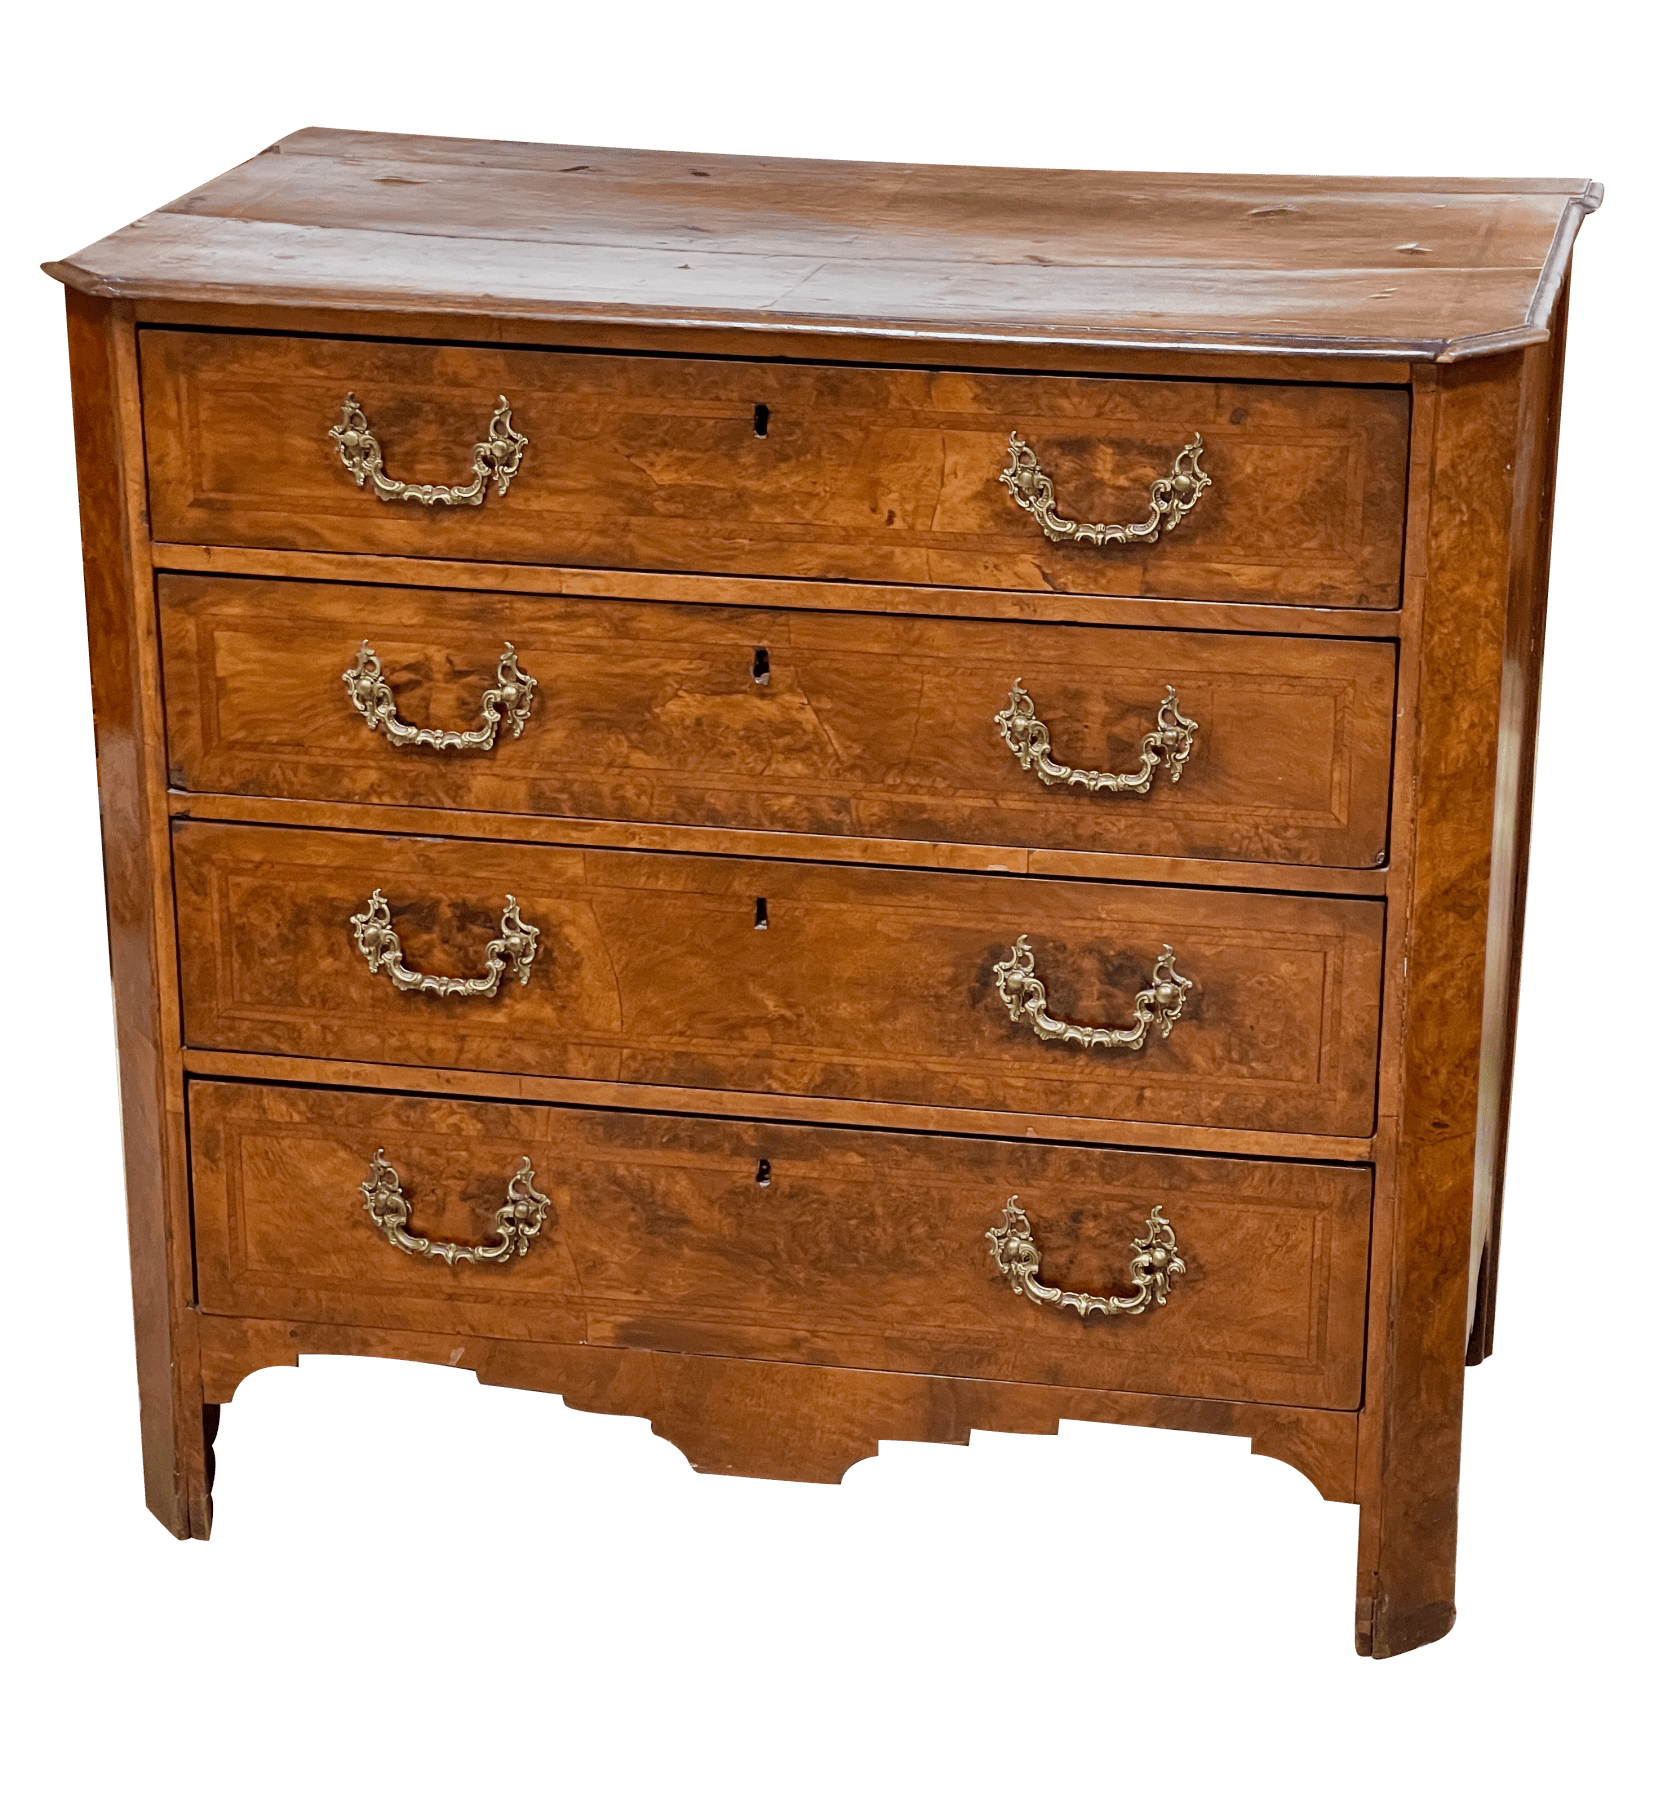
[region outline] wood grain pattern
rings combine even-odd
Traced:
[[[1253,1452],[1283,1461],[1303,1474],[1330,1501],[1355,1500],[1356,1413],[888,1373],[586,1346],[560,1346],[459,1335],[204,1315],[201,1324],[205,1386],[218,1402],[229,1401],[246,1376],[262,1368],[296,1365],[303,1354],[398,1357],[470,1370],[484,1383],[559,1394],[575,1410],[649,1418],[655,1434],[677,1446],[700,1473],[837,1483],[852,1464],[878,1454],[882,1439],[966,1445],[973,1430],[1053,1435],[1063,1418],[1251,1437]]]
[[[702,571],[1369,607],[1398,604],[1408,397],[1389,389],[1141,381],[736,362],[150,330],[141,334],[153,532],[183,542]],[[1177,529],[1150,546],[1052,545],[998,483],[1011,431],[1021,431],[1056,482],[1060,507],[1076,518],[1142,520],[1151,483],[1198,430],[1214,485]],[[462,481],[500,393],[530,445],[510,493],[470,509],[388,504],[357,488],[326,434],[353,391],[381,441],[391,476],[410,481]],[[770,409],[765,437],[757,435],[757,406]]]
[[[183,1091],[179,1072],[173,912],[167,870],[167,819],[161,771],[160,698],[147,546],[136,523],[142,516],[142,448],[132,322],[119,308],[72,292],[66,296],[110,960],[123,1121],[123,1147],[145,1498],[150,1511],[177,1537],[206,1537],[210,1518],[191,1300],[188,1208],[183,1165]]]
[[[174,830],[186,1039],[204,1047],[1093,1116],[1367,1136],[1373,1125],[1381,912],[1374,902],[446,842],[180,822]],[[1088,1052],[1044,1042],[1011,1021],[992,984],[992,967],[1029,933],[1057,1015],[1092,1022],[1128,1016],[1164,942],[1174,944],[1195,989],[1177,1029],[1138,1052]],[[483,1002],[401,992],[366,968],[347,922],[384,888],[410,965],[437,973],[473,972],[510,892],[544,936],[531,981]]]
[[[899,1104],[813,1095],[781,1094],[444,1068],[185,1047],[182,1060],[189,1074],[242,1081],[352,1087],[370,1090],[648,1111],[672,1110],[707,1117],[995,1137],[1021,1136],[1031,1141],[1096,1145],[1106,1135],[1101,1119],[1060,1114]],[[1372,1162],[1378,1150],[1375,1139],[1202,1127],[1117,1119],[1112,1128],[1117,1146],[1240,1157],[1310,1160],[1360,1165]]]
[[[206,303],[241,298],[367,308],[481,312],[523,317],[777,326],[1015,344],[1059,339],[1185,348],[1331,349],[1346,355],[1430,358],[1541,338],[1578,221],[1600,203],[1599,185],[1583,181],[1362,180],[1289,176],[1164,175],[816,162],[303,130],[146,219],[48,268],[61,279],[118,297],[160,296]]]
[[[406,806],[395,817],[403,832],[416,835],[799,860],[872,863],[886,866],[1019,873],[1203,887],[1226,887],[1380,897],[1388,890],[1387,869],[1343,869],[1216,861],[1092,851],[1057,851],[1005,845],[975,846],[934,841],[868,838],[580,819],[563,819]],[[173,817],[375,832],[390,823],[385,809],[372,805],[171,791],[167,802]]]
[[[1359,1507],[1358,1650],[1382,1658],[1433,1640],[1452,1624],[1464,1351],[1489,1348],[1569,253],[1596,184],[1136,176],[798,163],[309,131],[49,272],[68,282],[148,1501],[173,1532],[206,1535],[216,1410],[249,1371],[320,1352],[424,1358],[652,1423],[705,1470],[831,1481],[886,1437],[963,1443],[972,1429],[1051,1431],[1066,1416],[1239,1434]],[[1185,783],[1131,809],[1028,786],[990,730],[1013,675],[1026,679],[1066,761],[1107,766],[1169,680],[1204,725]],[[392,751],[348,713],[338,677],[364,634],[382,649],[407,712],[459,724],[509,634],[544,687],[529,735],[480,760],[429,764]],[[1106,1288],[1159,1193],[1192,1270],[1161,1313],[1089,1324],[1031,1306],[998,1282],[980,1234],[1008,1192],[1023,1195],[1055,1281]],[[360,1216],[357,1184],[385,1139],[427,1230],[482,1237],[518,1149],[531,1149],[558,1216],[525,1264],[453,1273],[403,1259]],[[1011,429],[1034,443],[1074,517],[1126,517],[1195,429],[1216,485],[1174,535],[1144,552],[1048,546],[996,482]],[[1197,985],[1173,1037],[1131,1054],[1048,1046],[1009,1022],[989,977],[1019,932],[1031,936],[1058,1015],[1121,1023],[1164,942]],[[370,412],[395,477],[458,480],[499,392],[532,444],[510,496],[435,516],[360,493],[324,436],[351,388]],[[545,935],[530,985],[476,1003],[400,994],[363,965],[347,922],[379,885],[416,966],[471,973],[511,891]],[[164,625],[175,781],[169,792],[158,630]],[[187,1089],[199,1185],[186,1185]]]
[[[1396,610],[1186,600],[879,583],[593,569],[452,559],[166,543],[152,546],[157,569],[177,572],[447,588],[499,594],[553,594],[606,599],[635,599],[715,606],[757,606],[796,610],[905,614],[944,618],[1001,619],[1160,629],[1395,640],[1402,615]]]
[[[192,1083],[190,1104],[201,1299],[208,1311],[491,1336],[1314,1406],[1353,1407],[1360,1395],[1370,1176],[1366,1170],[1111,1151],[306,1089]],[[1084,1321],[1016,1296],[994,1266],[984,1234],[1017,1192],[1044,1253],[1043,1279],[1076,1290],[1126,1293],[1129,1247],[1157,1203],[1172,1223],[1186,1268],[1167,1305],[1137,1316]],[[484,1242],[510,1173],[527,1156],[553,1209],[540,1239],[509,1268],[446,1267],[392,1249],[366,1218],[359,1186],[378,1146],[398,1172],[422,1237]]]
[[[843,328],[738,321],[612,320],[587,313],[552,324],[546,319],[483,312],[357,309],[314,303],[273,303],[253,300],[180,302],[139,298],[129,304],[140,325],[319,335],[521,345],[562,349],[847,363],[863,366],[917,366],[927,353],[929,367],[984,369],[992,365],[1031,372],[1408,387],[1418,362],[1368,351],[1355,355],[1331,346],[1166,349],[1061,336],[1006,341],[991,358],[988,338],[979,334],[922,340],[914,333],[887,334],[855,320]]]
[[[1547,593],[1569,286],[1567,274],[1552,344],[1525,354],[1501,705],[1479,1095],[1468,1319],[1468,1364],[1480,1362],[1493,1351],[1501,1221],[1522,955],[1539,704],[1545,648]]]
[[[1427,385],[1430,459],[1422,568],[1413,571],[1416,644],[1399,738],[1399,793],[1410,794],[1394,897],[1402,976],[1393,971],[1382,1063],[1384,1207],[1370,1349],[1369,1411],[1360,1438],[1359,1651],[1391,1656],[1443,1636],[1454,1623],[1455,1544],[1489,893],[1505,631],[1520,452],[1522,356],[1441,371]]]
[[[1395,655],[1389,644],[962,622],[176,577],[159,581],[171,779],[177,789],[809,833],[1251,861],[1368,866],[1384,861]],[[1051,726],[1054,754],[1077,766],[1130,770],[1170,683],[1201,728],[1179,784],[1158,770],[1151,793],[1092,796],[1076,788],[1047,788],[1011,756],[993,721],[1018,676]],[[371,640],[405,721],[459,730],[473,725],[505,639],[540,685],[525,732],[474,754],[401,747],[367,728],[340,681],[361,637]]]

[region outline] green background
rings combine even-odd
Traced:
[[[1656,834],[1657,582],[1641,546],[1656,525],[1656,222],[1646,169],[1656,49],[1617,7],[1223,7],[1211,5],[449,5],[296,1],[279,9],[55,7],[13,24],[5,257],[6,752],[14,817],[4,989],[12,1003],[5,1302],[13,1721],[4,1752],[28,1793],[727,1795],[990,1795],[1020,1790],[1320,1795],[1596,1793],[1640,1779],[1641,1663],[1655,1632],[1641,1509],[1655,1505],[1642,1377],[1657,1293],[1647,1133],[1657,1087],[1648,856]],[[178,1545],[143,1511],[139,1467],[60,292],[34,271],[305,125],[839,157],[1164,169],[1597,176],[1610,193],[1578,247],[1498,1354],[1469,1381],[1460,1610],[1452,1638],[1392,1663],[1363,1663],[1350,1650],[1355,1515],[1235,1439],[1068,1425],[1054,1439],[977,1436],[968,1449],[891,1444],[834,1490],[697,1476],[640,1421],[589,1417],[440,1368],[322,1360],[252,1376],[224,1417],[215,1541]]]

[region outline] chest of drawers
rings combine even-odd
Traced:
[[[251,1370],[321,1351],[435,1360],[652,1423],[702,1470],[830,1481],[888,1437],[948,1442],[1084,1418],[1242,1435],[1360,1510],[1358,1649],[1386,1657],[1450,1628],[1463,1370],[1490,1350],[1569,253],[1595,185],[1172,177],[792,163],[307,131],[65,262],[81,492],[149,1506],[179,1536],[208,1535],[217,1411]]]

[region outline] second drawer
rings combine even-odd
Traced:
[[[1373,1129],[1383,908],[1375,901],[882,869],[184,822],[174,828],[186,1040],[207,1048],[899,1103],[1362,1137]],[[1138,1041],[1078,1042],[1098,1030]]]
[[[1385,642],[958,620],[167,576],[159,582],[172,782],[189,790],[960,843],[1359,867],[1384,860],[1396,650]],[[479,731],[507,640],[536,686],[519,735],[503,721],[488,744],[433,744],[433,733]],[[372,648],[383,687],[356,706],[346,683],[361,642]],[[1089,772],[1142,779],[1141,789],[1086,781]],[[1173,743],[1144,745],[1164,725],[1179,732]],[[395,715],[368,728],[378,704]],[[1049,765],[1034,756],[1047,735]]]

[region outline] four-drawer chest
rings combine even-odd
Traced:
[[[833,1482],[886,1438],[949,1442],[1088,1419],[1240,1435],[1360,1511],[1358,1648],[1387,1657],[1450,1628],[1463,1371],[1490,1348],[1570,249],[1594,184],[1169,176],[772,161],[307,130],[61,264],[68,300],[149,1506],[179,1536],[207,1536],[217,1413],[249,1372],[317,1352],[426,1359],[652,1423],[702,1470]]]

